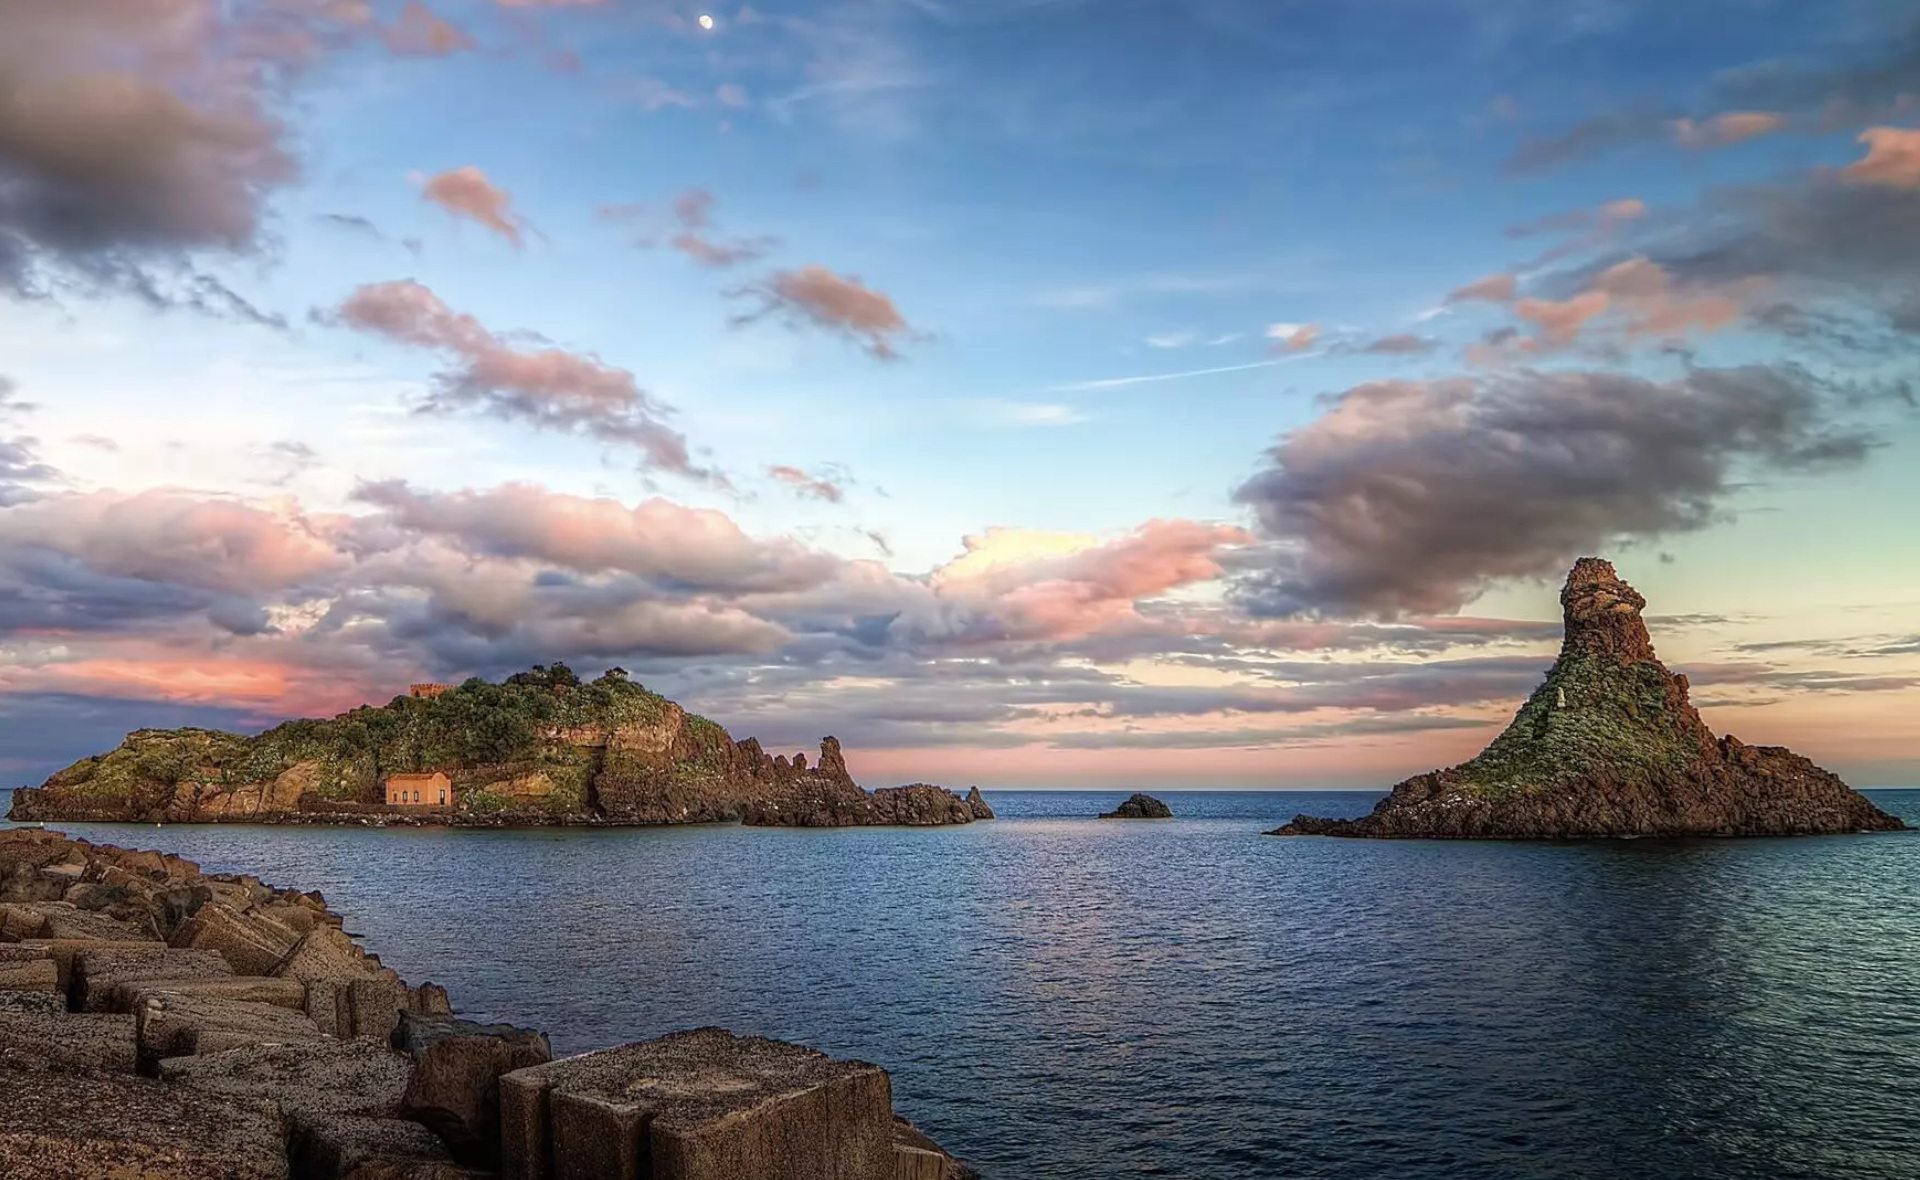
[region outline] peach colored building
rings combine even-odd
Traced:
[[[408,693],[415,698],[432,698],[448,691],[448,686],[440,684],[427,683],[411,684]]]
[[[386,802],[389,806],[428,807],[444,808],[453,805],[454,795],[451,779],[442,771],[427,773],[396,773],[388,776],[385,785]]]

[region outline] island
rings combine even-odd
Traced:
[[[1642,615],[1647,602],[1604,559],[1582,558],[1573,566],[1561,595],[1565,632],[1559,658],[1507,728],[1479,755],[1461,765],[1416,776],[1399,784],[1367,815],[1353,821],[1302,816],[1268,835],[1397,838],[1536,839],[1656,836],[1781,836],[1899,830],[1906,827],[1831,773],[1784,748],[1746,745],[1732,736],[1715,738],[1690,702],[1688,678],[1672,673],[1657,659]]]
[[[1113,811],[1101,814],[1098,818],[1105,819],[1170,819],[1174,816],[1171,810],[1164,802],[1144,793],[1134,793]]]
[[[514,674],[497,684],[476,677],[456,686],[419,684],[382,706],[362,706],[332,718],[292,720],[253,737],[199,728],[133,731],[116,750],[77,761],[36,787],[15,790],[9,818],[24,822],[428,823],[467,826],[577,824],[652,825],[735,821],[783,826],[945,825],[995,818],[977,787],[965,796],[925,783],[866,792],[850,777],[837,739],[826,737],[813,766],[803,754],[769,756],[753,738],[736,742],[722,726],[689,712],[614,668],[588,683],[558,663]]]
[[[709,1027],[556,1060],[543,1032],[459,1019],[445,989],[428,982],[410,986],[354,940],[320,894],[268,886],[253,876],[211,873],[180,857],[89,843],[46,830],[0,832],[0,1176],[106,1180],[554,1180],[591,1177],[613,1180],[977,1180],[976,1174],[893,1111],[891,1079],[881,1066]]]

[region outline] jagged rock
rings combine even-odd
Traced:
[[[1171,810],[1165,803],[1149,795],[1142,793],[1134,793],[1113,811],[1099,816],[1103,819],[1169,819],[1173,817]]]
[[[399,1109],[400,1115],[423,1123],[445,1140],[457,1161],[492,1168],[498,1165],[500,1136],[499,1078],[505,1074],[552,1061],[551,1047],[545,1034],[504,1025],[484,1025],[448,1018],[427,1018],[404,1012],[393,1035],[393,1046],[411,1056],[416,1067]]]
[[[971,823],[977,816],[970,802],[944,788],[927,784],[915,784],[847,795],[839,793],[799,793],[747,807],[742,821],[749,826],[823,827],[870,826],[933,826]]]
[[[721,1029],[703,1029],[515,1071],[502,1077],[502,1175],[508,1180],[736,1180],[817,1180],[822,1177],[887,1177],[892,1165],[891,1090],[886,1071],[867,1063],[835,1061],[813,1050],[764,1039],[738,1037]]]
[[[908,826],[932,826],[973,822],[973,811],[965,800],[944,788],[928,784],[913,784],[906,786],[877,789],[872,794],[872,807],[878,824]]]
[[[1364,818],[1348,821],[1300,816],[1273,834],[1373,837],[1534,839],[1624,836],[1774,836],[1890,830],[1906,826],[1809,760],[1777,747],[1749,747],[1731,737],[1715,739],[1688,699],[1689,684],[1659,663],[1641,615],[1646,601],[1603,560],[1583,557],[1572,569],[1561,595],[1565,632],[1559,659],[1505,731],[1477,757],[1458,766],[1414,777],[1400,784]]]
[[[965,800],[970,812],[975,820],[992,820],[996,818],[995,813],[985,799],[979,788],[976,786],[971,788]]]

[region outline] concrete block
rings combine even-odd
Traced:
[[[210,1054],[257,1044],[300,1044],[327,1040],[304,1014],[273,1005],[160,992],[145,993],[135,1014],[138,1061],[141,1073],[155,1074],[164,1058]]]
[[[862,1062],[840,1062],[799,1046],[705,1029],[512,1072],[501,1079],[503,1177],[538,1180],[874,1180],[893,1174],[891,1081],[882,1069]]]
[[[135,981],[153,983],[165,980],[199,980],[232,978],[232,969],[218,952],[174,949],[158,944],[114,948],[101,947],[82,949],[74,956],[69,981],[69,999],[76,1011],[118,1011],[114,1004],[126,1002],[115,985]]]

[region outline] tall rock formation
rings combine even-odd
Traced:
[[[1505,731],[1472,761],[1400,782],[1366,817],[1349,821],[1299,817],[1272,834],[1364,837],[1512,839],[1690,835],[1765,836],[1891,830],[1905,827],[1832,774],[1784,748],[1747,746],[1732,736],[1715,739],[1689,701],[1687,677],[1669,672],[1656,657],[1642,615],[1646,601],[1603,560],[1584,557],[1574,565],[1561,595],[1565,632],[1560,657]]]
[[[852,780],[836,738],[824,738],[814,766],[804,754],[770,756],[754,738],[735,742],[723,727],[649,691],[616,668],[588,683],[558,664],[515,674],[499,685],[476,678],[456,687],[423,686],[382,706],[358,708],[330,719],[292,721],[252,737],[201,729],[135,731],[114,751],[81,760],[52,776],[42,787],[15,791],[10,818],[26,821],[311,822],[408,819],[459,824],[667,824],[729,821],[826,825],[969,822],[978,815],[960,797],[940,788],[913,786],[911,809],[890,793],[870,795]],[[392,807],[384,787],[392,776],[444,772],[454,795],[448,806]]]

